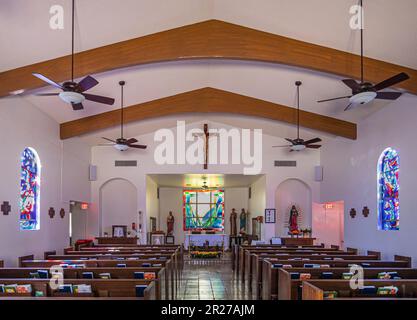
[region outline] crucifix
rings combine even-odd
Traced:
[[[8,201],[4,201],[2,205],[1,206],[1,210],[3,213],[3,215],[9,215],[10,211],[11,211],[11,207]]]
[[[194,136],[199,137],[204,137],[204,169],[208,169],[209,155],[209,138],[213,136],[217,136],[219,134],[215,133],[210,134],[208,127],[208,124],[204,124],[203,129],[203,133],[198,133],[194,134]]]

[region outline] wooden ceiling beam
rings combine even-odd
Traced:
[[[264,118],[296,125],[296,115],[297,109],[290,107],[234,93],[213,88],[207,87],[151,101],[130,106],[124,109],[124,117],[125,123],[129,123],[146,119],[161,117],[177,114],[196,113],[226,113]],[[60,135],[61,139],[65,139],[90,133],[120,125],[120,109],[107,112],[60,124]],[[353,123],[314,113],[305,111],[300,111],[300,126],[306,128],[317,130],[322,132],[355,140],[357,137],[357,126]]]
[[[185,26],[81,52],[75,55],[75,78],[79,77],[137,65],[168,61],[194,59],[228,59],[262,61],[272,63],[289,65],[333,74],[350,78],[360,79],[360,57],[350,53],[289,38],[217,20],[210,20]],[[24,91],[43,87],[45,83],[32,76],[31,72],[38,72],[58,82],[62,82],[69,79],[70,73],[70,56],[65,56],[0,73],[0,97],[9,95],[14,92]],[[412,79],[399,83],[398,87],[417,95],[417,70],[369,58],[364,58],[365,80],[375,83],[388,78],[400,72],[407,72]]]

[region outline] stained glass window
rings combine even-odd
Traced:
[[[379,159],[378,168],[378,228],[381,230],[399,230],[399,216],[400,212],[399,199],[399,157],[397,151],[391,148],[388,148],[384,150]]]
[[[184,226],[184,230],[211,230],[224,231],[224,190],[183,190],[183,204]]]
[[[40,221],[39,217],[40,211],[40,181],[41,167],[39,158],[35,150],[31,148],[27,148],[22,152],[21,159],[20,195],[20,230],[39,230],[40,226]]]

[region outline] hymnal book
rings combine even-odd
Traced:
[[[330,265],[326,264],[322,264],[321,263],[320,268],[330,268]]]
[[[47,270],[37,270],[37,272],[39,276],[39,278],[44,279],[48,279],[49,277],[49,271]]]
[[[291,272],[290,274],[290,278],[294,280],[299,279],[300,279],[300,273],[296,272]]]
[[[77,285],[74,285],[74,292],[77,293],[92,293],[92,290],[91,285],[81,284]]]
[[[17,284],[14,284],[10,285],[5,285],[4,288],[4,292],[7,293],[16,293],[17,291]]]
[[[38,273],[36,272],[30,272],[29,277],[32,278],[40,278]]]
[[[91,257],[87,260],[97,260],[99,259],[95,257]]]
[[[93,272],[83,272],[82,274],[82,278],[87,279],[94,279],[94,275]]]
[[[156,257],[153,257],[149,258],[149,260],[157,260],[157,258]]]
[[[4,293],[5,292],[4,289],[5,285],[4,284],[0,284],[0,293]]]
[[[144,272],[134,272],[134,278],[137,279],[144,279]]]
[[[292,268],[292,265],[290,264],[286,264],[282,265],[282,268]]]
[[[143,262],[142,267],[151,267],[151,264],[149,263],[144,263]]]
[[[111,274],[109,273],[100,273],[99,276],[101,279],[111,279]]]
[[[120,267],[125,268],[126,266],[126,264],[122,264],[121,263],[117,264],[117,267]]]
[[[88,257],[80,257],[79,260],[88,260]]]
[[[153,264],[152,267],[162,267],[162,264]]]
[[[361,263],[361,266],[365,268],[366,267],[370,267],[371,266],[370,263]]]
[[[324,279],[332,279],[333,277],[333,272],[322,272],[321,277],[319,278]]]
[[[115,260],[125,260],[125,258],[123,257],[116,257]]]
[[[273,267],[276,268],[281,268],[284,266],[281,264],[273,264]]]
[[[301,273],[299,277],[300,280],[306,280],[311,279],[311,274],[309,273]]]
[[[155,272],[145,272],[144,275],[144,279],[147,280],[152,280],[156,278],[156,276]]]
[[[144,292],[147,287],[147,285],[136,285],[135,287],[136,293],[136,297],[144,297]]]
[[[304,268],[313,268],[314,265],[312,264],[304,264]]]
[[[363,294],[376,294],[377,292],[377,288],[374,286],[363,286],[365,287],[359,288],[359,291]]]
[[[43,297],[44,295],[45,294],[41,291],[35,291],[35,297]]]
[[[139,260],[139,258],[137,257],[131,257],[127,258],[127,260]]]
[[[346,280],[350,280],[353,276],[353,273],[349,272],[344,272],[346,273],[342,273],[342,279]]]
[[[338,297],[338,292],[336,291],[324,291],[323,293],[323,297],[326,299],[333,299]]]
[[[397,294],[399,290],[398,287],[392,286],[386,286],[382,287],[379,287],[377,290],[377,294],[380,295],[395,295]]]
[[[16,290],[17,293],[31,293],[32,291],[32,286],[29,284],[25,284],[27,285],[17,285]]]
[[[73,293],[73,288],[71,284],[63,284],[65,285],[61,285],[58,287],[58,291],[62,293]]]

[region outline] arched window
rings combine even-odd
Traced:
[[[399,157],[397,151],[391,148],[387,148],[382,153],[379,159],[378,166],[378,226],[379,230],[399,230],[399,216],[400,212],[399,197]]]
[[[26,148],[21,155],[21,167],[20,190],[20,230],[39,230],[40,226],[40,188],[41,166],[37,152],[31,148]]]

